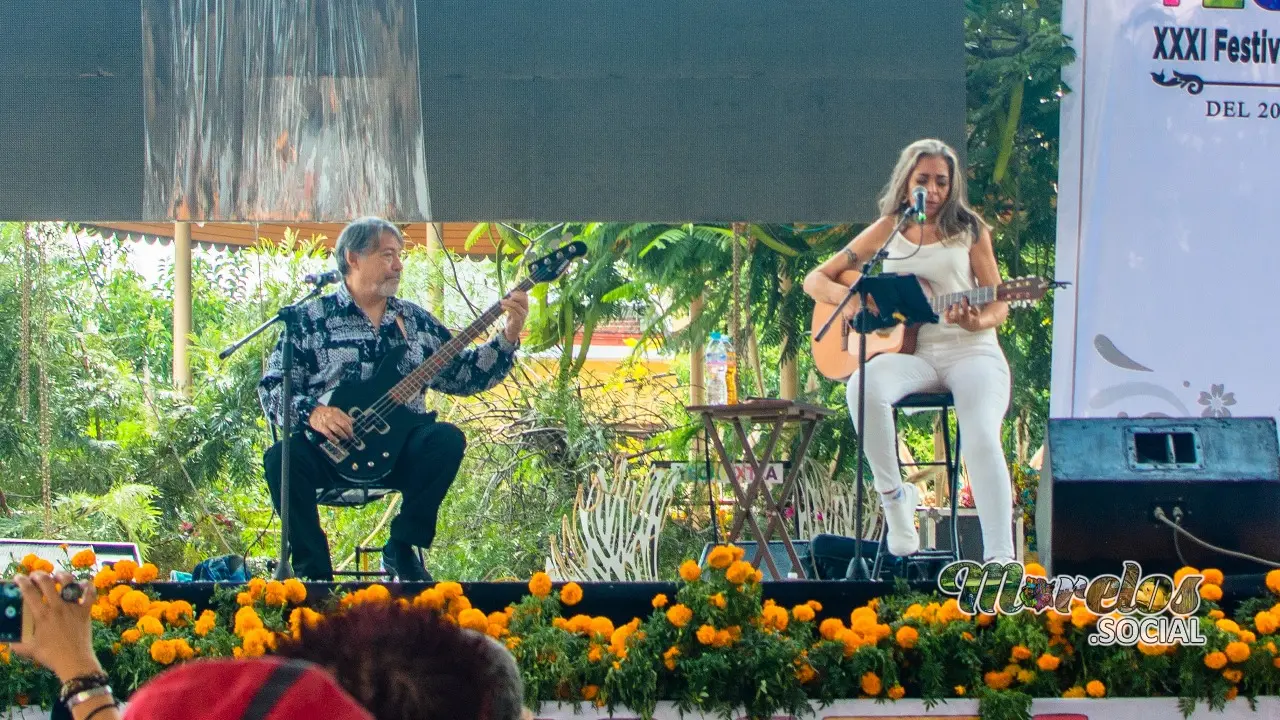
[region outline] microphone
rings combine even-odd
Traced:
[[[304,275],[304,282],[320,287],[340,281],[342,276],[340,272],[336,270],[333,270],[322,273],[316,274],[315,273]]]
[[[926,209],[926,204],[927,190],[922,186],[916,186],[911,190],[912,202],[911,213],[915,215],[916,221],[923,224],[927,220]]]

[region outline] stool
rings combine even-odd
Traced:
[[[954,398],[950,392],[933,393],[915,393],[904,397],[893,404],[894,437],[896,442],[898,435],[900,411],[906,409],[936,410],[941,412],[944,453],[944,459],[940,461],[905,463],[898,454],[899,476],[904,467],[916,467],[939,466],[945,467],[950,495],[950,526],[951,544],[949,550],[923,549],[904,559],[906,567],[937,564],[940,568],[946,564],[959,561],[958,512],[960,475],[959,471],[960,455],[960,433],[957,425],[953,447],[948,419],[948,411],[954,412]],[[887,522],[881,528],[876,555],[871,573],[871,578],[880,579],[886,557],[896,559],[887,552]]]

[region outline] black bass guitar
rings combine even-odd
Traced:
[[[402,375],[396,368],[409,347],[394,348],[380,363],[369,380],[344,383],[334,389],[323,403],[345,411],[353,419],[354,437],[335,443],[307,428],[306,437],[319,445],[324,457],[335,466],[339,475],[353,482],[372,483],[389,474],[394,467],[412,428],[434,421],[434,413],[422,415],[407,409],[406,403],[422,394],[430,380],[486,331],[504,313],[501,304],[495,303],[464,330],[453,337],[407,375]],[[585,243],[576,241],[537,260],[530,265],[529,274],[512,292],[527,291],[538,284],[552,281],[560,277],[574,260],[584,256],[587,250]]]

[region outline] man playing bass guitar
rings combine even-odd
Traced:
[[[359,442],[352,417],[339,408],[324,404],[324,397],[342,383],[368,380],[387,353],[408,346],[397,368],[406,375],[452,338],[452,333],[425,309],[396,297],[401,277],[404,239],[397,226],[378,218],[361,218],[350,223],[339,236],[334,253],[342,280],[336,292],[312,300],[298,308],[298,326],[293,331],[293,427],[303,427],[333,443]],[[400,491],[403,505],[390,527],[390,539],[382,551],[384,569],[404,582],[432,580],[414,548],[428,549],[434,540],[439,508],[458,471],[467,442],[456,426],[437,421],[414,426],[394,467],[377,485]],[[319,523],[316,490],[334,486],[341,477],[316,444],[298,436],[291,443],[289,494],[291,561],[296,575],[316,581],[333,581],[333,572],[327,539]],[[511,370],[529,305],[525,292],[514,292],[500,302],[507,317],[506,327],[486,344],[466,348],[439,370],[426,387],[451,395],[471,395],[496,387]],[[283,422],[283,345],[278,342],[257,389],[269,419],[278,425]],[[266,451],[264,463],[267,482],[276,510],[280,510],[280,443]],[[428,414],[421,394],[404,403],[412,413]]]

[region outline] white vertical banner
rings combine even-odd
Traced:
[[[1105,417],[1280,416],[1280,334],[1274,318],[1276,289],[1280,287],[1280,0],[1065,0],[1063,26],[1078,55],[1063,76],[1071,91],[1063,100],[1056,277],[1073,284],[1055,293],[1051,416],[1055,417]]]

